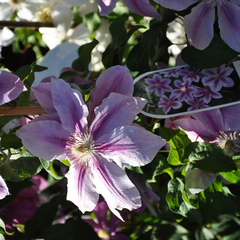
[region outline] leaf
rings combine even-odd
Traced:
[[[185,239],[184,236],[185,235],[189,235],[189,233],[187,229],[180,225],[174,223],[166,222],[168,221],[164,221],[154,229],[153,232],[154,240],[174,240]],[[148,240],[150,239],[152,238],[148,238]]]
[[[224,172],[232,171],[237,169],[235,164],[231,157],[225,155],[220,147],[216,146],[216,145],[205,142],[194,142],[187,147],[185,155],[189,160],[190,162],[190,168],[198,168],[204,171],[205,172],[213,173]]]
[[[39,207],[35,216],[31,219],[26,222],[25,227],[25,232],[27,236],[35,238],[35,237],[39,237],[43,230],[50,226],[55,218],[58,208],[58,206],[63,199],[63,197],[62,195],[58,195],[54,197],[49,201],[50,202],[44,204]]]
[[[53,164],[53,162],[51,161],[44,160],[40,158],[40,161],[44,169],[51,175],[56,179],[62,179],[63,177],[63,175],[58,175],[55,170]],[[66,165],[68,163],[66,162],[62,162]],[[67,160],[62,160],[65,161]]]
[[[192,221],[196,221],[200,226],[201,224],[201,215],[199,211],[195,207],[191,205],[189,200],[188,200],[186,195],[184,191],[184,185],[180,179],[173,179],[169,181],[168,186],[168,191],[166,195],[166,199],[169,206],[172,212],[179,214],[187,218]]]
[[[65,240],[70,240],[68,239],[75,240],[79,240],[79,238],[83,239],[100,240],[100,239],[96,233],[91,226],[87,223],[80,219],[79,218],[76,222],[72,219],[68,219],[65,224],[58,224],[51,226],[44,231],[41,235],[41,237],[47,240],[60,240],[58,239]]]
[[[185,153],[185,149],[191,142],[188,138],[185,132],[179,129],[175,130],[169,129],[170,128],[161,127],[159,130],[159,135],[163,138],[167,140],[170,145],[170,150],[167,161],[172,165],[178,166],[185,159],[184,157]]]
[[[16,136],[16,130],[19,128],[15,128],[11,130],[8,134],[4,133],[1,137],[1,146],[5,149],[9,149],[11,148],[18,149],[23,146],[22,145],[21,139]]]
[[[101,24],[101,19],[98,14],[97,12],[92,12],[87,14],[82,18],[84,19],[84,23],[86,24],[88,29],[90,32],[91,33],[95,32],[100,26]]]
[[[87,76],[87,75],[89,71],[88,69],[90,61],[91,61],[91,53],[93,49],[99,42],[95,39],[93,39],[93,41],[89,43],[83,45],[79,47],[78,52],[79,58],[73,61],[72,66],[72,68],[76,71],[78,71],[83,72],[82,78],[83,77]]]
[[[190,45],[183,49],[181,53],[181,56],[184,61],[185,62],[189,65],[194,67],[203,69],[206,68],[212,68],[220,66],[220,65],[228,63],[228,62],[237,57],[238,53],[229,47],[221,38],[216,35],[215,34],[211,42],[207,48],[203,50],[199,50]]]
[[[174,175],[173,177],[173,171],[171,167],[167,161],[166,157],[161,154],[158,153],[156,157],[158,159],[159,159],[158,165],[156,167],[153,173],[152,178],[154,181],[156,177],[157,176],[161,174],[166,173],[173,179]],[[159,154],[162,157],[158,158]]]
[[[221,173],[224,178],[232,183],[236,184],[240,184],[240,171],[238,168],[236,171],[228,172],[221,172]]]

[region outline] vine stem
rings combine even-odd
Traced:
[[[23,107],[7,108],[0,108],[0,116],[7,116],[24,115],[34,115],[45,114],[47,113],[42,107],[38,106],[33,106],[29,107]]]

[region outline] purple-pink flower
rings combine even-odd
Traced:
[[[182,77],[183,75],[183,79],[185,82],[188,78],[189,79],[193,82],[199,82],[200,79],[203,75],[200,70],[200,69],[195,68],[190,66],[187,66],[185,67],[179,71],[179,73]]]
[[[222,96],[219,92],[211,90],[212,89],[208,86],[207,86],[204,88],[196,87],[196,91],[197,90],[194,94],[195,97],[199,97],[203,96],[202,98],[205,103],[209,103],[211,100],[211,98],[215,98],[217,99],[222,98]]]
[[[236,0],[217,0],[219,1],[211,0],[206,1],[186,0],[153,0],[156,2],[167,8],[174,9],[179,11],[183,10],[198,2],[200,3],[193,7],[191,13],[184,17],[184,23],[185,29],[189,41],[193,46],[201,50],[206,48],[210,43],[213,38],[214,34],[215,11],[217,7],[218,24],[220,31],[220,35],[224,42],[228,45],[233,49],[238,52],[240,51],[240,43],[239,39],[240,33],[240,24],[239,26],[240,18],[240,2]]]
[[[158,107],[163,109],[164,114],[167,114],[170,110],[171,108],[176,109],[177,109],[181,108],[182,104],[182,103],[178,101],[174,101],[175,97],[176,96],[170,96],[169,98],[164,95],[165,96],[162,96],[159,103],[158,102]]]
[[[149,3],[149,0],[124,0],[125,5],[129,8],[130,11],[136,14],[144,16],[147,16],[161,20],[162,18],[158,13],[154,7]],[[112,12],[116,5],[116,3],[120,0],[98,0],[99,11],[102,16],[106,15]]]
[[[102,240],[131,240],[131,238],[119,232],[119,229],[122,223],[123,222],[114,215],[112,213],[109,220],[108,213],[109,209],[105,201],[100,201],[96,206],[93,211],[96,217],[95,221],[91,219],[85,219],[83,220],[90,224],[98,235]]]
[[[203,98],[199,98],[201,99],[195,97],[192,99],[186,99],[186,101],[184,101],[190,105],[192,106],[188,108],[187,111],[191,111],[195,110],[209,107],[210,106],[206,105],[205,100],[204,102]]]
[[[210,86],[211,90],[215,92],[219,91],[222,87],[233,87],[234,85],[234,81],[229,77],[228,76],[232,73],[234,69],[230,67],[226,67],[223,65],[218,67],[210,69],[206,69],[202,70],[202,72],[205,76],[203,77],[202,82],[204,86]]]
[[[179,69],[177,68],[172,68],[174,69],[169,69],[159,72],[162,74],[164,74],[164,77],[173,77],[178,78],[179,76]]]
[[[179,89],[175,89],[173,90],[171,95],[178,99],[179,101],[183,101],[187,98],[188,99],[192,99],[193,97],[194,92],[195,94],[196,88],[193,86],[189,86],[191,85],[191,81],[192,80],[188,79],[183,82],[179,80],[175,80],[174,83],[174,85]]]
[[[172,91],[172,87],[170,86],[169,85],[171,81],[169,78],[163,78],[159,75],[154,73],[153,78],[146,78],[145,81],[148,85],[146,88],[146,91],[150,92],[154,92],[155,90],[155,94],[160,97],[163,95],[164,95],[165,91],[167,92],[171,92]]]
[[[0,105],[2,105],[6,103],[11,101],[19,96],[21,92],[26,90],[26,88],[22,82],[19,77],[7,71],[2,70],[1,72],[0,70]]]
[[[160,148],[165,145],[165,140],[158,136],[153,134],[138,126],[131,124],[135,117],[142,109],[147,100],[113,92],[108,96],[104,96],[104,86],[98,91],[106,98],[100,100],[100,105],[95,107],[93,102],[91,106],[94,106],[94,118],[88,119],[89,110],[83,99],[82,95],[77,91],[71,88],[67,83],[60,79],[53,79],[48,87],[51,91],[46,91],[46,95],[50,94],[49,98],[52,102],[52,106],[49,110],[49,114],[42,120],[35,119],[17,131],[17,136],[21,138],[24,146],[33,154],[46,160],[51,160],[56,159],[61,160],[68,159],[71,165],[69,170],[66,176],[68,180],[68,186],[67,199],[73,202],[83,212],[88,211],[92,211],[98,202],[99,194],[103,196],[110,210],[121,219],[121,216],[118,211],[124,208],[131,210],[141,207],[141,202],[140,195],[134,184],[130,181],[125,172],[122,168],[128,166],[141,166],[151,162],[153,158]],[[112,76],[112,72],[117,72],[126,71],[126,67],[116,66],[105,71],[105,87],[108,83]],[[128,84],[132,90],[133,81],[131,80]],[[120,87],[122,79],[115,76],[119,81]],[[113,85],[118,85],[117,81]]]

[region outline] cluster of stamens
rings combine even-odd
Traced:
[[[95,145],[93,140],[91,136],[88,134],[81,134],[74,132],[76,133],[72,133],[67,142],[66,151],[71,165],[77,168],[81,168],[83,167],[88,169],[91,168],[93,161],[92,161],[96,155]]]
[[[232,156],[237,153],[240,152],[240,134],[235,131],[233,132],[229,132],[228,134],[223,131],[221,131],[220,130],[219,135],[217,138],[218,142],[218,146],[222,148],[224,153],[228,156]]]

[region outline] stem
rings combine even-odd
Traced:
[[[48,113],[41,107],[39,106],[37,106],[32,107],[23,107],[7,108],[0,108],[0,116],[7,116],[24,115],[35,115],[44,114]]]

